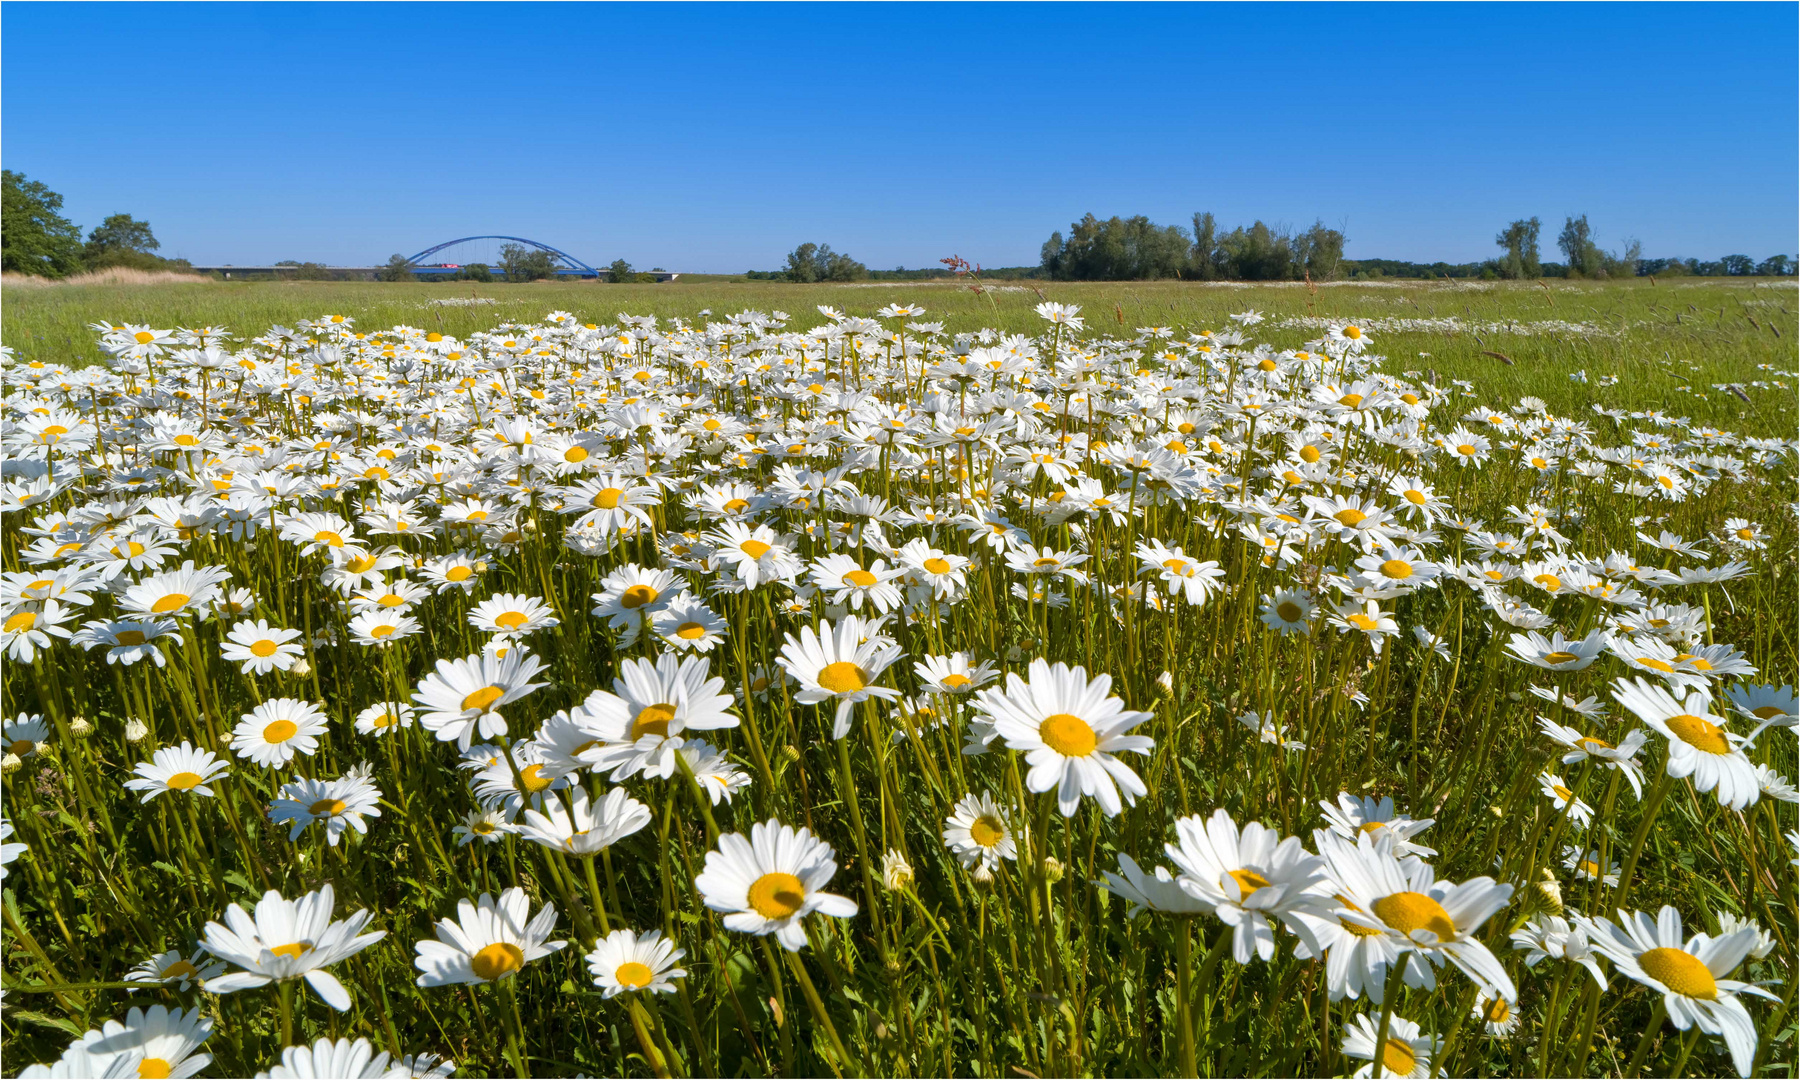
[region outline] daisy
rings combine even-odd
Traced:
[[[356,1080],[391,1077],[399,1074],[390,1064],[390,1054],[385,1051],[376,1053],[367,1038],[333,1040],[322,1036],[311,1045],[290,1046],[283,1049],[279,1064],[266,1071],[257,1073],[257,1080],[310,1080],[329,1077]]]
[[[480,602],[467,615],[467,622],[481,631],[494,634],[521,635],[558,626],[559,622],[550,606],[538,597],[507,593],[501,593]]]
[[[1090,682],[1084,667],[1049,663],[1041,657],[1031,662],[1028,682],[1009,672],[1005,690],[987,689],[977,692],[976,705],[1011,749],[1024,752],[1029,769],[1025,786],[1034,793],[1056,789],[1059,809],[1066,818],[1073,815],[1082,795],[1092,795],[1108,818],[1121,812],[1121,792],[1127,805],[1148,791],[1142,780],[1114,754],[1129,751],[1147,755],[1155,742],[1150,737],[1126,734],[1152,717],[1152,713],[1126,710],[1121,699],[1110,695],[1111,675],[1101,674]]]
[[[876,625],[848,615],[835,626],[823,619],[814,627],[802,627],[799,639],[789,633],[779,658],[780,665],[802,685],[793,700],[801,704],[815,704],[835,700],[837,704],[833,727],[833,739],[842,739],[849,733],[852,706],[875,696],[889,701],[901,696],[899,690],[872,684],[902,654],[902,649],[874,631]]]
[[[546,684],[528,681],[543,668],[540,659],[513,648],[503,657],[485,653],[454,660],[438,659],[435,671],[418,682],[413,698],[422,711],[419,721],[441,741],[458,743],[459,749],[467,750],[478,730],[484,739],[507,734],[507,722],[497,711],[498,707],[528,695]]]
[[[1314,604],[1305,592],[1297,590],[1282,590],[1264,598],[1261,609],[1261,620],[1271,629],[1285,636],[1295,633],[1309,634],[1311,622],[1315,612]]]
[[[335,847],[346,828],[352,828],[359,833],[368,832],[363,816],[380,817],[381,811],[378,804],[382,794],[369,777],[366,766],[351,770],[342,777],[328,781],[305,778],[284,785],[267,813],[272,824],[292,822],[289,841],[294,842],[306,828],[316,822],[325,822],[328,845]]]
[[[703,869],[694,882],[708,908],[723,913],[726,929],[759,936],[774,934],[783,947],[796,952],[808,942],[803,919],[815,912],[837,918],[852,918],[859,911],[855,901],[822,890],[838,870],[833,849],[804,828],[796,830],[773,819],[753,825],[748,839],[738,832],[719,836],[717,850],[707,852]]]
[[[607,474],[581,481],[566,489],[565,513],[578,514],[574,527],[595,529],[605,534],[623,530],[628,532],[638,526],[653,527],[653,521],[644,508],[661,505],[656,488],[635,483],[619,474]]]
[[[1410,842],[1411,838],[1433,825],[1436,818],[1418,820],[1396,813],[1393,797],[1385,796],[1379,799],[1353,796],[1341,791],[1336,804],[1322,800],[1319,804],[1332,832],[1352,842],[1361,834],[1393,836],[1394,853],[1401,856],[1428,857],[1437,855],[1437,850]]]
[[[1577,879],[1583,881],[1600,881],[1606,888],[1616,888],[1620,882],[1620,866],[1616,860],[1609,860],[1603,869],[1600,863],[1600,853],[1592,848],[1585,852],[1573,846],[1566,846],[1563,850],[1562,866],[1566,869],[1572,871]]]
[[[1579,919],[1572,924],[1557,914],[1533,917],[1522,928],[1511,932],[1510,937],[1515,949],[1527,951],[1525,962],[1527,968],[1534,968],[1545,959],[1557,959],[1579,964],[1587,970],[1601,990],[1606,987],[1607,981],[1590,944],[1587,933]]]
[[[1435,988],[1437,968],[1448,960],[1476,982],[1516,1002],[1518,993],[1503,966],[1475,936],[1487,919],[1505,907],[1514,890],[1482,876],[1458,885],[1436,881],[1432,866],[1419,859],[1399,860],[1392,837],[1361,835],[1354,844],[1321,830],[1314,835],[1333,885],[1337,919],[1346,926],[1385,935],[1400,953],[1410,955],[1405,977],[1408,986]],[[1363,984],[1373,1002],[1380,1005],[1384,988],[1381,980],[1363,976]]]
[[[303,631],[270,627],[266,620],[245,621],[237,623],[220,644],[222,657],[227,661],[241,664],[243,673],[261,675],[273,670],[288,671],[305,653],[304,646],[295,643]]]
[[[508,821],[501,807],[473,809],[464,817],[463,821],[452,829],[453,835],[457,837],[456,843],[460,847],[479,839],[487,843],[495,843],[516,831],[516,827]]]
[[[422,973],[416,980],[420,987],[493,982],[516,975],[528,963],[562,950],[569,942],[547,940],[557,921],[557,909],[546,903],[534,918],[530,914],[530,901],[522,888],[505,889],[498,900],[484,892],[476,903],[464,898],[457,903],[457,920],[440,919],[434,928],[438,940],[419,940],[415,945],[415,967]]]
[[[127,982],[152,982],[170,985],[183,992],[187,991],[193,983],[204,985],[206,981],[226,972],[226,964],[209,958],[203,949],[197,949],[190,955],[184,956],[179,950],[170,950],[151,957],[133,968],[126,976]]]
[[[352,641],[360,646],[386,649],[397,643],[417,634],[422,630],[422,624],[418,620],[395,609],[370,609],[354,615],[347,624]]]
[[[1147,911],[1165,912],[1177,915],[1211,914],[1213,906],[1186,891],[1166,867],[1157,866],[1152,874],[1146,874],[1129,854],[1119,853],[1120,874],[1102,870],[1104,881],[1094,883],[1106,891],[1128,901],[1127,919],[1133,919]],[[981,869],[976,870],[977,880],[984,880]]]
[[[788,577],[795,569],[794,557],[768,525],[750,526],[740,522],[728,521],[719,530],[708,537],[716,546],[713,557],[716,562],[730,567],[738,580],[748,589],[754,589],[760,585]]]
[[[612,769],[611,778],[618,782],[641,772],[667,779],[679,769],[674,755],[683,744],[683,733],[689,729],[705,731],[736,727],[740,720],[731,712],[736,698],[726,690],[723,678],[710,677],[710,662],[703,657],[681,658],[666,652],[653,661],[641,658],[622,663],[611,693],[598,689],[567,716],[595,745],[579,756],[597,769]]]
[[[184,636],[175,630],[175,622],[160,619],[91,621],[70,636],[71,643],[89,650],[99,647],[107,650],[104,655],[107,663],[129,666],[142,659],[149,659],[159,668],[166,666],[166,658],[156,643],[166,637],[176,644],[184,644]]]
[[[424,586],[405,578],[397,578],[390,582],[380,581],[369,587],[355,591],[349,602],[352,611],[359,614],[369,612],[383,612],[401,616],[430,595],[431,591]]]
[[[1669,750],[1665,772],[1674,778],[1691,777],[1696,792],[1714,791],[1721,805],[1729,809],[1741,809],[1756,802],[1760,795],[1753,766],[1743,750],[1751,740],[1724,729],[1724,719],[1711,713],[1711,696],[1704,688],[1693,689],[1683,702],[1663,688],[1640,678],[1631,681],[1615,680],[1613,697],[1666,739]]]
[[[1569,807],[1568,816],[1578,828],[1585,828],[1592,822],[1593,808],[1573,793],[1567,786],[1563,778],[1559,775],[1545,771],[1538,776],[1541,791],[1552,803],[1554,809],[1560,812]]]
[[[1642,728],[1633,728],[1616,746],[1597,737],[1583,734],[1576,730],[1540,716],[1538,723],[1545,734],[1568,750],[1560,760],[1565,764],[1576,764],[1591,758],[1622,773],[1631,785],[1634,793],[1641,798],[1642,768],[1634,758],[1649,737]]]
[[[570,804],[565,806],[560,799],[544,799],[541,809],[527,809],[517,828],[519,835],[551,850],[582,858],[594,856],[620,840],[645,828],[653,817],[648,807],[629,796],[623,788],[614,787],[598,802],[591,801],[585,788],[575,786]]]
[[[1006,814],[990,793],[985,792],[979,797],[967,794],[958,802],[945,820],[942,836],[944,842],[965,870],[974,870],[979,875],[990,875],[999,867],[1001,860],[1016,861],[1017,847]]]
[[[226,909],[225,924],[208,922],[200,945],[221,959],[244,969],[208,980],[206,990],[211,993],[222,994],[302,977],[320,998],[340,1013],[349,1009],[351,1001],[348,991],[325,968],[356,954],[385,937],[386,930],[362,934],[372,914],[362,909],[343,921],[331,919],[335,901],[333,887],[328,883],[294,901],[287,900],[274,890],[267,891],[256,905],[254,918],[234,902]]]
[[[138,763],[134,769],[136,778],[124,782],[125,789],[143,792],[141,801],[146,803],[164,792],[178,792],[211,797],[214,793],[208,782],[228,771],[228,763],[215,757],[211,751],[193,748],[186,740],[178,747],[166,747],[156,750],[151,761]]]
[[[357,714],[354,721],[355,730],[360,734],[381,737],[413,725],[415,709],[408,705],[391,702],[381,702],[366,707]]]
[[[606,619],[613,629],[623,632],[628,639],[624,644],[634,643],[646,618],[661,610],[686,590],[676,572],[628,564],[612,571],[601,581],[602,591],[591,596],[596,606],[590,610],[594,616]]]
[[[1340,632],[1361,631],[1366,635],[1373,652],[1379,654],[1386,638],[1398,635],[1400,629],[1394,619],[1380,609],[1377,601],[1369,600],[1361,604],[1353,600],[1340,604],[1336,612],[1328,616],[1327,622],[1339,628]]]
[[[914,664],[914,671],[924,690],[953,698],[972,693],[998,677],[991,663],[985,661],[971,667],[967,654],[959,652],[946,656],[932,655]]]
[[[473,590],[485,565],[459,553],[437,559],[427,560],[421,567],[419,573],[431,586],[434,591],[440,595],[453,589],[460,589],[465,593]]]
[[[696,782],[707,795],[713,806],[729,803],[736,792],[750,785],[752,781],[750,776],[738,768],[723,753],[701,739],[684,743],[680,752]]]
[[[929,588],[933,597],[940,600],[948,600],[960,594],[966,587],[966,570],[971,560],[966,557],[934,548],[922,539],[914,539],[903,545],[898,554],[898,558],[908,574],[922,586]]]
[[[906,572],[904,567],[889,568],[885,560],[877,559],[868,570],[846,554],[836,554],[823,557],[815,563],[808,574],[817,587],[828,595],[830,603],[859,612],[866,601],[878,614],[884,614],[902,605],[902,595],[894,581]]]
[[[672,941],[663,939],[661,931],[652,930],[639,935],[622,928],[600,939],[585,957],[595,985],[601,988],[605,998],[612,998],[627,992],[675,993],[674,980],[686,977],[686,969],[674,966],[687,954]]]
[[[1151,540],[1139,544],[1134,552],[1143,565],[1143,572],[1154,574],[1171,596],[1181,594],[1189,605],[1199,605],[1223,588],[1224,572],[1216,561],[1203,562],[1187,557],[1180,547],[1166,547],[1159,541]]]
[[[1557,631],[1548,639],[1534,631],[1524,634],[1512,634],[1508,649],[1515,657],[1527,663],[1553,671],[1577,671],[1587,668],[1606,648],[1605,636],[1599,631],[1590,632],[1585,638],[1570,640]]]
[[[22,759],[36,754],[49,743],[50,727],[41,715],[21,713],[15,718],[0,725],[0,744],[4,745],[5,751]]]
[[[0,627],[0,654],[20,663],[31,664],[39,651],[47,651],[51,646],[53,637],[69,639],[72,631],[61,624],[74,616],[75,610],[56,599],[47,599],[39,606],[28,605],[7,615]]]
[[[234,729],[230,747],[237,755],[267,768],[285,767],[297,752],[311,756],[318,750],[318,738],[326,733],[328,726],[327,716],[317,705],[291,698],[274,698],[264,702],[242,717]]]
[[[1794,687],[1786,685],[1781,686],[1749,684],[1740,682],[1724,689],[1725,696],[1741,714],[1754,721],[1792,729],[1800,722],[1800,703],[1796,697]]]
[[[131,1064],[126,1076],[171,1078],[177,1080],[195,1075],[213,1061],[210,1054],[196,1052],[212,1033],[214,1021],[200,1017],[198,1010],[169,1009],[158,1003],[147,1010],[136,1007],[130,1009],[124,1022],[109,1020],[97,1031],[90,1031],[82,1040],[90,1057],[97,1061],[107,1057],[125,1059]],[[115,1070],[108,1069],[104,1075],[116,1075]]]
[[[1390,1015],[1386,1043],[1380,1048],[1380,1067],[1375,1066],[1377,1040],[1380,1036],[1379,1021],[1361,1013],[1350,1022],[1340,1049],[1344,1055],[1370,1062],[1352,1075],[1358,1080],[1375,1077],[1424,1078],[1433,1076],[1432,1059],[1442,1048],[1442,1039],[1423,1034],[1419,1024],[1398,1015]]]
[[[222,567],[210,566],[197,568],[192,561],[186,561],[181,568],[153,575],[138,584],[128,586],[119,602],[125,612],[141,616],[165,616],[173,618],[195,611],[204,612],[219,595],[219,585],[231,579],[231,573]]]
[[[1759,930],[1748,926],[1717,938],[1698,932],[1684,940],[1681,915],[1674,907],[1664,906],[1654,920],[1646,913],[1618,911],[1619,925],[1604,917],[1580,918],[1595,950],[1610,958],[1620,973],[1662,994],[1668,1017],[1679,1031],[1696,1026],[1704,1033],[1722,1035],[1739,1076],[1749,1076],[1758,1042],[1755,1024],[1738,995],[1747,993],[1778,1001],[1775,995],[1753,984],[1725,978],[1743,962],[1758,942]]]
[[[673,598],[668,605],[650,615],[653,630],[666,644],[678,650],[691,650],[704,655],[724,641],[727,623],[703,602],[692,595],[683,594]]]
[[[1214,915],[1233,929],[1233,956],[1239,964],[1248,963],[1253,954],[1268,962],[1274,954],[1274,935],[1271,918],[1279,920],[1315,954],[1323,951],[1308,922],[1297,917],[1301,913],[1327,917],[1332,909],[1329,901],[1312,888],[1324,880],[1323,860],[1305,851],[1298,837],[1284,837],[1258,822],[1249,822],[1240,829],[1225,810],[1219,808],[1209,819],[1194,815],[1176,821],[1177,843],[1165,844],[1165,852],[1180,872],[1176,882],[1190,895],[1210,906]]]

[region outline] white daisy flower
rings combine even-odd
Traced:
[[[601,988],[605,998],[612,998],[627,992],[675,993],[674,980],[686,977],[686,970],[675,965],[686,955],[685,951],[663,937],[660,930],[652,930],[639,935],[628,929],[619,929],[598,940],[586,958],[594,983]]]
[[[831,917],[848,918],[857,915],[858,905],[846,897],[822,891],[837,870],[833,849],[804,828],[795,830],[773,819],[753,825],[748,838],[736,832],[719,836],[719,849],[707,853],[703,870],[694,883],[707,907],[725,913],[724,924],[727,929],[760,936],[774,934],[785,948],[796,952],[807,943],[804,919],[815,912]]]
[[[1111,676],[1102,674],[1090,681],[1084,667],[1049,663],[1041,657],[1031,662],[1028,682],[1009,672],[1005,690],[987,689],[977,692],[976,705],[1011,749],[1024,752],[1030,769],[1025,784],[1033,793],[1056,789],[1059,808],[1064,817],[1072,816],[1083,795],[1092,795],[1108,817],[1118,815],[1124,804],[1132,804],[1148,790],[1141,779],[1114,754],[1129,751],[1147,755],[1155,742],[1150,737],[1127,734],[1132,728],[1152,718],[1152,713],[1126,710],[1121,700],[1110,695]]]
[[[568,941],[547,941],[557,922],[556,906],[546,903],[534,918],[530,914],[530,901],[522,888],[505,889],[498,900],[484,892],[476,903],[464,898],[457,905],[457,920],[442,919],[435,925],[436,940],[421,940],[415,944],[415,967],[422,973],[416,981],[420,987],[493,982],[516,975],[528,963],[562,950]]]
[[[210,797],[215,793],[209,785],[211,780],[228,772],[228,762],[218,758],[210,751],[195,748],[186,740],[178,747],[164,747],[155,751],[151,761],[138,763],[134,768],[135,778],[124,782],[125,789],[143,792],[141,801],[146,803],[164,792],[179,792]]]
[[[225,923],[208,922],[200,945],[221,959],[244,969],[208,980],[206,988],[210,993],[223,994],[303,977],[319,998],[341,1013],[351,1007],[350,993],[325,968],[364,950],[386,936],[386,930],[362,934],[372,915],[363,909],[344,920],[332,920],[335,897],[332,885],[328,884],[291,902],[272,889],[257,902],[254,918],[235,903],[226,908]]]

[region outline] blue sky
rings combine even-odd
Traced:
[[[85,228],[120,210],[151,221],[167,255],[246,264],[283,258],[364,264],[462,235],[503,232],[549,242],[587,260],[720,273],[775,266],[800,241],[825,242],[877,268],[930,265],[953,252],[990,266],[1035,263],[1044,238],[1088,211],[1180,223],[1209,208],[1224,222],[1326,223],[1346,229],[1350,256],[1466,260],[1491,256],[1493,235],[1512,217],[1541,216],[1549,245],[1566,214],[1587,212],[1603,247],[1641,238],[1647,255],[1719,256],[1796,250],[1795,4],[1113,5],[66,4],[14,2],[0,27],[0,161],[65,194],[67,213]]]

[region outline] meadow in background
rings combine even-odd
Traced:
[[[923,286],[251,284],[7,286],[4,510],[6,1069],[45,1075],[1063,1075],[1792,1075],[1794,1066],[1795,292],[1791,283],[1604,284]]]

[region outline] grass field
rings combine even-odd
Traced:
[[[0,609],[6,1072],[48,1076],[827,1076],[1795,1076],[1796,1064],[1796,683],[1795,294],[1791,282],[1187,286],[1183,285],[899,286],[214,284],[5,287]],[[235,331],[222,351],[172,327]],[[716,324],[748,308],[795,318]]]
[[[507,322],[534,322],[553,310],[568,310],[586,322],[611,323],[619,313],[700,320],[749,309],[790,312],[798,329],[823,323],[815,304],[865,315],[888,303],[919,303],[951,333],[989,326],[1009,332],[1036,333],[1035,305],[1044,299],[1081,305],[1094,329],[1127,334],[1142,326],[1217,327],[1230,313],[1255,308],[1274,319],[1369,320],[1382,350],[1397,367],[1480,381],[1483,391],[1508,400],[1531,393],[1560,408],[1589,400],[1566,376],[1575,371],[1622,377],[1604,396],[1610,408],[1669,408],[1698,419],[1764,433],[1791,431],[1795,423],[1796,289],[1793,279],[1511,283],[1455,282],[1342,283],[1311,289],[1301,284],[1077,283],[1000,284],[979,295],[946,281],[840,285],[733,282],[708,279],[653,285],[566,284],[202,283],[177,285],[8,287],[0,313],[0,341],[26,359],[85,364],[103,356],[87,324],[106,320],[167,326],[224,325],[240,333],[335,314],[352,315],[365,330],[404,324],[457,335]],[[1714,384],[1768,382],[1775,393],[1751,394],[1751,406],[1713,389]],[[1296,341],[1310,335],[1302,325],[1287,330]],[[1484,353],[1499,353],[1515,361],[1511,367]],[[493,302],[469,305],[433,303],[444,300]]]

